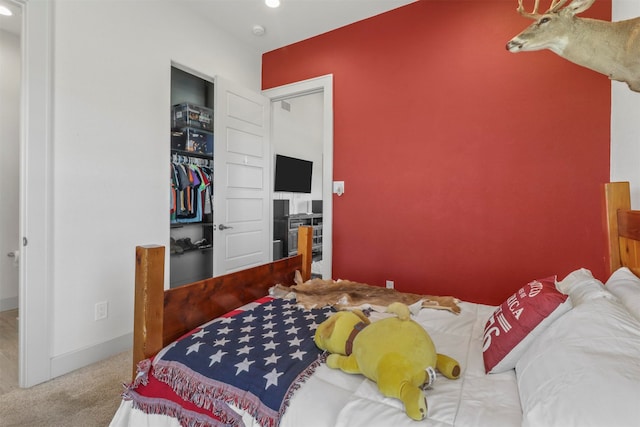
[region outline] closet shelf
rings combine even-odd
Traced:
[[[200,252],[204,252],[213,250],[213,246],[211,243],[210,245],[199,247],[194,248],[190,249],[186,249],[181,252],[172,252],[171,255],[182,255],[190,253],[194,253],[200,251]]]
[[[194,222],[190,223],[171,223],[169,228],[174,229],[181,228],[185,226],[213,226],[213,222]]]
[[[191,130],[202,133],[211,134],[209,135],[214,135],[214,134],[213,130],[209,130],[201,128],[199,128],[195,126],[183,126],[179,127],[173,127],[171,128],[171,132],[178,132],[182,131],[186,129]]]
[[[190,151],[183,150],[171,149],[171,154],[176,154],[189,157],[201,158],[203,159],[212,160],[212,154],[199,153]]]

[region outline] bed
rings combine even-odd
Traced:
[[[252,375],[266,385],[263,390],[254,384],[243,390],[225,383],[214,375],[249,373],[251,364],[247,331],[273,323],[263,315],[274,312],[296,313],[308,323],[298,325],[312,337],[314,325],[332,314],[331,308],[301,309],[292,301],[268,295],[275,284],[293,285],[296,269],[306,281],[310,275],[311,230],[301,228],[299,235],[299,255],[262,266],[164,291],[164,249],[160,247],[138,247],[136,251],[136,292],[134,338],[134,377],[110,426],[244,425],[249,426],[480,426],[636,426],[640,417],[640,305],[640,211],[630,210],[629,183],[604,184],[604,220],[611,275],[604,284],[582,267],[564,277],[532,278],[532,282],[515,287],[513,295],[498,307],[461,301],[459,314],[429,308],[417,310],[413,318],[430,333],[438,351],[458,359],[463,371],[459,379],[453,381],[438,375],[434,384],[424,392],[428,402],[428,418],[417,423],[406,416],[400,400],[383,397],[370,379],[327,368],[321,351],[294,368],[291,382],[284,382],[285,391],[274,391],[280,376],[268,367],[265,375]],[[207,369],[215,369],[223,354],[235,352],[241,361],[209,377]],[[211,365],[203,369],[184,361],[185,354],[195,356],[208,346],[201,359]],[[296,336],[291,353],[313,353],[312,347],[303,347]],[[236,338],[226,339],[230,323],[245,327]],[[370,309],[372,322],[383,318],[388,314]],[[256,345],[266,358],[277,357],[262,344]],[[272,405],[262,401],[280,393],[282,398]],[[237,340],[237,347],[218,347]]]

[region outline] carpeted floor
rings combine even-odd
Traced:
[[[36,386],[26,389],[16,389],[0,396],[0,427],[107,427],[120,403],[120,395],[123,390],[122,384],[131,381],[131,368],[132,352],[128,351]]]
[[[18,309],[10,309],[12,310],[0,311],[0,395],[8,392],[18,387]],[[0,426],[2,422],[0,418]]]

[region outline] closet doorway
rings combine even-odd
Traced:
[[[322,149],[322,166],[321,170],[322,176],[322,261],[312,268],[312,272],[326,279],[332,278],[332,218],[333,154],[333,75],[326,75],[320,77],[302,81],[263,91],[263,94],[271,100],[271,110],[282,108],[282,103],[289,104],[296,98],[308,96],[320,96],[322,105],[321,110],[322,117],[318,118],[322,123]],[[274,147],[274,138],[272,133],[272,155],[274,159],[277,151]],[[272,113],[272,120],[276,120],[277,115]],[[273,123],[271,128],[276,128],[279,124]],[[275,171],[275,163],[270,170]]]

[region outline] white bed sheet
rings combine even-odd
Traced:
[[[486,321],[496,307],[472,303],[460,302],[461,312],[458,316],[446,311],[423,309],[413,318],[427,329],[435,344],[438,352],[454,357],[461,364],[462,374],[458,380],[451,380],[439,375],[432,388],[426,391],[428,406],[428,418],[418,425],[435,427],[458,426],[512,426],[521,425],[522,413],[514,370],[498,374],[485,375],[482,354],[482,338]],[[414,427],[418,424],[406,416],[401,401],[382,396],[373,382],[360,375],[350,375],[321,365],[296,393],[280,423],[280,427],[345,427],[374,426]],[[148,415],[131,407],[131,402],[123,401],[109,426],[116,427],[179,427],[178,420],[166,416]],[[243,417],[247,427],[259,426],[250,416]]]

